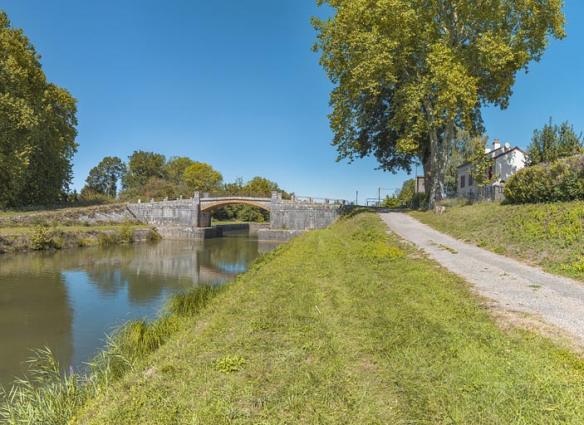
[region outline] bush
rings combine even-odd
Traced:
[[[49,236],[47,228],[38,225],[35,230],[31,238],[31,245],[32,249],[37,250],[44,250],[56,248],[59,248],[53,239]]]
[[[103,232],[98,234],[98,245],[101,247],[106,247],[118,244],[118,235],[113,233],[105,232]]]
[[[507,202],[518,204],[547,202],[568,201],[579,199],[584,199],[584,155],[577,155],[572,157],[561,159],[550,164],[541,164],[521,169],[507,181],[505,188],[505,198]]]

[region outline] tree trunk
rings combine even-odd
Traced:
[[[429,204],[431,209],[445,197],[444,184],[447,166],[449,149],[452,143],[454,132],[454,122],[449,120],[444,129],[442,139],[436,129],[432,129],[429,134],[430,140],[430,172],[431,174]]]

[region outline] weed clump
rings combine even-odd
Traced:
[[[38,224],[31,238],[31,246],[33,250],[41,250],[56,249],[60,248],[59,244],[51,237],[50,237],[48,229]]]
[[[243,358],[238,356],[226,356],[213,362],[213,369],[219,372],[226,373],[235,372],[240,371],[247,361]]]

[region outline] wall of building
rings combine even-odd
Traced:
[[[508,179],[520,169],[525,167],[525,157],[522,151],[514,150],[503,157],[497,158],[495,166],[494,174],[499,174],[499,180],[507,181]]]

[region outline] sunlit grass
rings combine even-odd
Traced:
[[[75,419],[75,415],[88,399],[94,398],[109,391],[112,385],[127,373],[136,370],[136,365],[161,346],[184,325],[184,321],[196,316],[214,295],[220,292],[220,288],[201,287],[171,297],[162,314],[157,320],[150,322],[139,320],[131,321],[122,326],[107,338],[106,347],[88,364],[85,371],[63,371],[48,348],[36,350],[28,361],[29,365],[27,375],[17,379],[9,390],[0,387],[0,423],[19,424],[66,424]]]
[[[386,228],[374,214],[356,214],[326,230],[311,232],[258,259],[247,273],[219,289],[207,288],[173,298],[156,322],[132,321],[110,338],[107,349],[93,360],[89,374],[84,377],[68,376],[82,388],[67,390],[65,381],[52,376],[59,384],[46,392],[24,384],[23,403],[6,403],[1,410],[10,423],[29,423],[42,412],[42,423],[114,424],[282,424],[286,423],[351,424],[446,423],[481,424],[584,424],[584,362],[567,350],[558,347],[535,333],[513,328],[501,331],[480,300],[470,293],[467,284],[386,233]],[[41,394],[54,400],[38,400]]]
[[[584,423],[584,363],[568,351],[556,347],[539,335],[521,330],[501,331],[477,298],[470,293],[466,283],[423,258],[416,251],[385,234],[385,229],[376,216],[362,213],[327,230],[312,232],[257,260],[249,272],[228,285],[188,327],[182,329],[104,395],[89,404],[78,422],[86,424],[129,423],[154,424],[195,423],[203,424],[294,423],[344,424],[385,423],[543,424]]]
[[[411,212],[412,216],[448,234],[500,254],[508,255],[535,265],[541,266],[550,271],[584,280],[584,268],[581,255],[584,251],[584,201],[574,201],[545,204],[515,205],[503,205],[499,203],[486,203],[449,208],[443,215],[436,215],[431,212]]]

